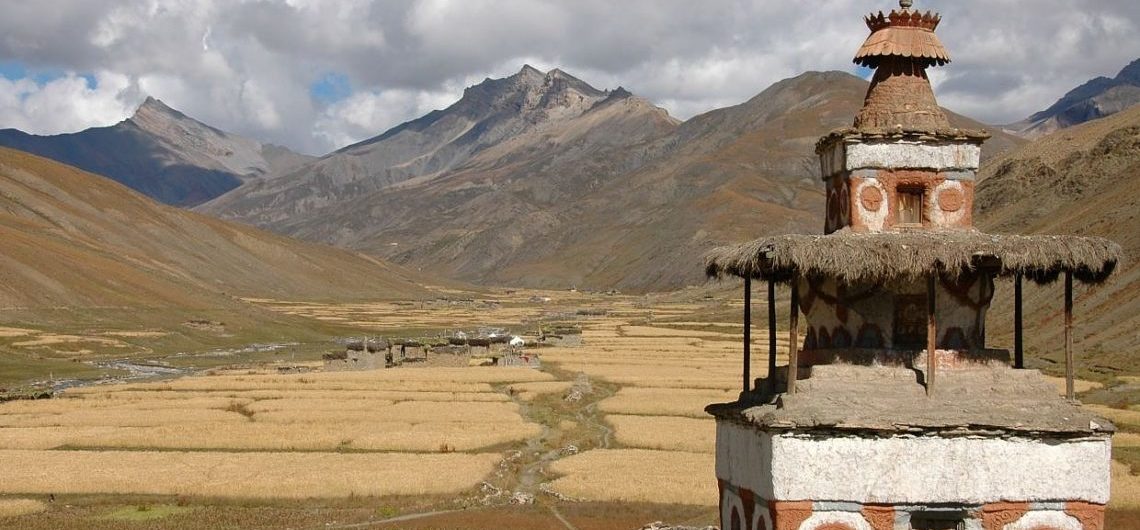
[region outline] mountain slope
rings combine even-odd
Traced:
[[[238,186],[245,180],[288,170],[311,159],[282,147],[265,144],[226,133],[196,121],[152,98],[148,98],[130,118],[113,126],[89,129],[75,133],[47,136],[30,135],[14,129],[0,130],[0,145],[40,155],[95,173],[109,177],[161,202],[182,206],[192,206],[216,197]]]
[[[400,125],[376,137],[342,149],[278,178],[251,183],[202,207],[202,211],[253,224],[269,225],[299,216],[306,216],[323,207],[337,204],[410,179],[431,177],[462,166],[480,153],[517,137],[557,128],[578,117],[606,98],[607,94],[557,69],[544,73],[525,65],[517,74],[501,79],[488,79],[465,90],[461,99],[446,109],[432,112],[420,118]]]
[[[1123,246],[1127,257],[1107,284],[1094,289],[1076,288],[1075,326],[1078,352],[1095,363],[1080,362],[1083,367],[1103,372],[1135,371],[1135,359],[1128,358],[1140,345],[1140,264],[1140,183],[1140,105],[1108,117],[1063,130],[1041,138],[986,165],[977,190],[978,225],[987,231],[1090,235],[1110,238]],[[1062,291],[1060,285],[1026,288],[1026,309],[1027,343],[1036,366],[1063,361]],[[995,314],[1011,314],[1008,292],[995,296]],[[1002,321],[992,325],[996,334],[1008,336],[1011,323]],[[1100,345],[1085,348],[1084,343]]]
[[[847,73],[808,73],[779,83],[745,103],[700,115],[679,125],[649,102],[619,89],[569,119],[543,121],[472,151],[465,161],[449,169],[389,184],[375,183],[376,191],[365,192],[361,183],[347,198],[292,187],[297,196],[267,195],[260,211],[224,209],[237,206],[243,188],[205,206],[242,220],[254,220],[283,233],[365,251],[439,275],[495,285],[645,289],[669,289],[701,281],[700,256],[712,246],[777,232],[822,230],[823,194],[813,144],[829,130],[850,124],[865,95],[868,83]],[[998,132],[986,146],[986,157],[1023,141]],[[983,128],[979,123],[952,114],[956,127]],[[415,127],[422,129],[442,119],[437,113]],[[462,101],[454,107],[475,108],[473,101]],[[381,138],[393,138],[405,133],[400,129]]]
[[[1020,122],[1006,126],[1007,130],[1028,138],[1036,138],[1064,128],[1069,127],[1114,114],[1140,102],[1140,58],[1128,65],[1114,78],[1098,77],[1072,90],[1047,109],[1037,113]]]
[[[406,271],[365,256],[315,244],[305,243],[156,203],[108,179],[20,151],[0,147],[0,239],[5,247],[0,257],[0,307],[100,307],[105,306],[156,307],[213,307],[230,301],[233,295],[287,299],[406,298],[428,295]]]

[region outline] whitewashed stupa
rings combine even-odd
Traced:
[[[975,177],[986,132],[953,128],[935,100],[925,69],[951,62],[935,32],[940,16],[911,9],[910,0],[901,1],[901,9],[866,17],[871,33],[854,62],[876,70],[864,104],[851,127],[824,136],[817,145],[827,197],[825,235],[776,236],[714,251],[708,258],[709,275],[744,277],[748,321],[752,279],[768,282],[769,308],[775,308],[775,285],[788,284],[791,292],[790,343],[787,366],[776,367],[775,310],[769,309],[769,378],[750,380],[748,325],[745,329],[744,391],[737,402],[708,406],[717,421],[716,467],[723,530],[893,530],[897,529],[1062,530],[1101,529],[1109,493],[1112,424],[1080,409],[1072,399],[1072,282],[1098,283],[1108,279],[1121,255],[1120,246],[1104,239],[1067,236],[986,235],[974,229],[972,215]],[[1068,396],[1062,398],[1038,372],[1022,368],[1021,284],[1024,278],[1048,285],[1059,279],[1064,282],[1066,344]],[[999,276],[1015,282],[1015,354],[986,346],[986,314]]]

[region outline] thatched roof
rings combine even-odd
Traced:
[[[1001,275],[1020,273],[1039,283],[1051,283],[1063,272],[1072,272],[1075,278],[1086,283],[1100,283],[1110,275],[1122,257],[1122,247],[1107,239],[1092,237],[1033,235],[993,235],[971,230],[930,230],[883,233],[859,233],[843,230],[829,235],[787,235],[767,237],[740,245],[715,249],[706,256],[706,273],[713,278],[731,275],[786,283],[798,275],[836,277],[848,282],[921,278],[934,271],[944,274],[956,274],[965,270],[986,269]]]

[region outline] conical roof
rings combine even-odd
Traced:
[[[941,19],[940,15],[930,12],[912,11],[910,0],[901,0],[902,10],[892,10],[887,16],[881,12],[864,17],[868,27],[872,32],[855,55],[854,62],[863,66],[877,68],[882,58],[891,56],[918,60],[923,66],[942,65],[950,62],[950,56],[934,32]]]

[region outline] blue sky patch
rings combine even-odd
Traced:
[[[340,73],[332,72],[326,74],[322,77],[310,85],[310,95],[317,101],[326,105],[338,102],[346,98],[352,94],[352,90],[350,81],[347,75]]]
[[[39,86],[43,86],[53,81],[67,76],[69,72],[63,69],[55,68],[47,68],[29,69],[22,61],[0,61],[0,77],[13,81],[24,79],[29,79]],[[74,74],[84,79],[88,90],[93,90],[98,86],[98,82],[94,75],[89,73]]]

